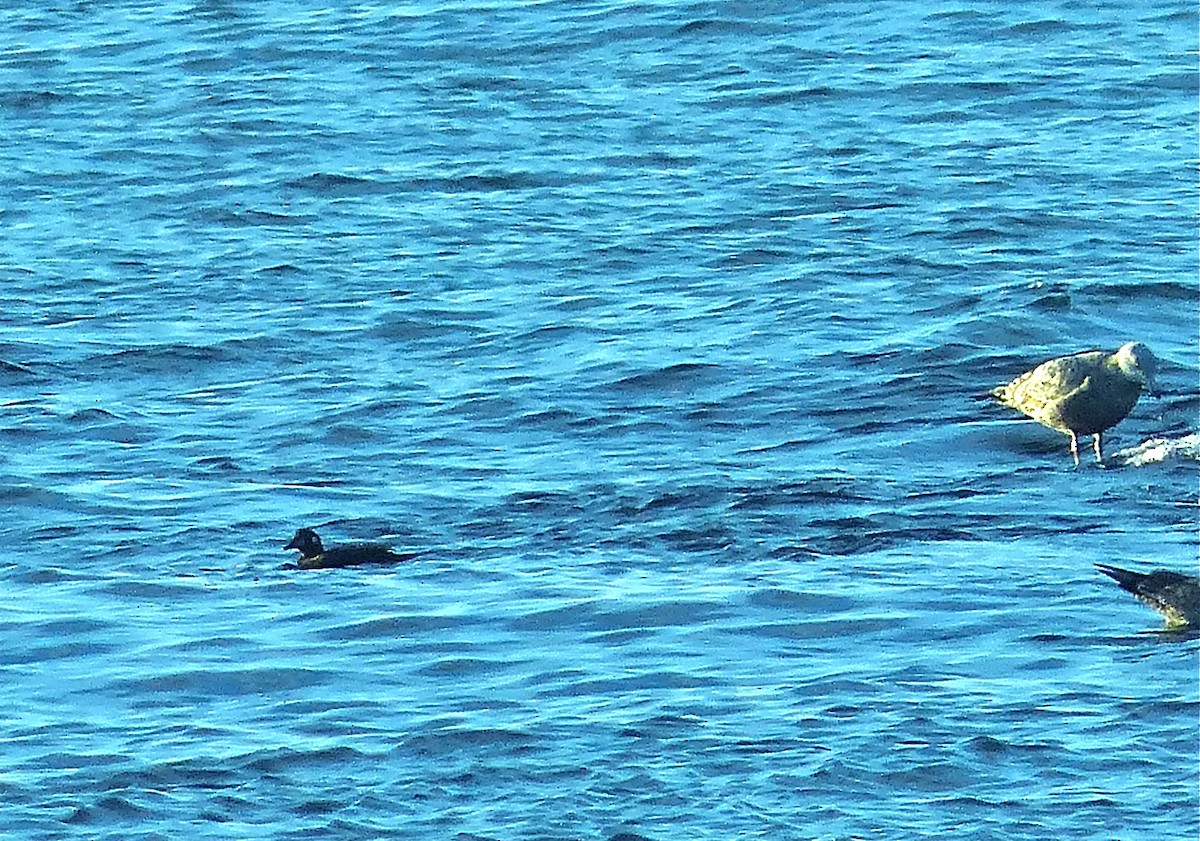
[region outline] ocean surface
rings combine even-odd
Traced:
[[[4,4],[0,12],[0,530],[6,551],[0,563],[0,837],[18,839],[394,839],[664,841],[668,839],[1195,839],[1200,832],[1200,639],[1173,633],[1092,565],[1197,570],[1198,455],[1197,8],[1194,2],[520,2],[349,4],[169,2]],[[1143,340],[1162,359],[1158,388],[1106,437],[1108,463],[1073,466],[1064,437],[986,399],[988,390],[1051,356]],[[377,539],[421,555],[405,564],[303,572],[283,546],[299,526],[315,527],[328,545]]]

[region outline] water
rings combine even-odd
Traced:
[[[1195,838],[1199,830],[1197,640],[1154,632],[1162,623],[1091,566],[1197,567],[1196,11],[1192,4],[514,3],[334,7],[206,2],[2,10],[0,59],[1,493],[4,511],[1,835],[24,838],[890,839],[895,838]],[[1143,340],[1163,359],[1160,389],[1109,435],[1110,468],[1073,467],[1063,438],[978,397],[1050,355]],[[402,567],[300,572],[279,549],[304,524],[332,543],[380,538],[423,555]]]

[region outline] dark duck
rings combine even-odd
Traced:
[[[321,540],[314,530],[307,528],[299,528],[284,550],[297,550],[301,553],[297,565],[302,569],[337,568],[365,564],[389,564],[411,559],[417,553],[397,553],[388,546],[380,543],[359,543],[325,549]]]

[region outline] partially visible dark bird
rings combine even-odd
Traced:
[[[1098,462],[1102,462],[1101,434],[1124,419],[1134,407],[1143,389],[1152,389],[1158,361],[1146,345],[1130,341],[1111,354],[1096,350],[1048,360],[1008,383],[993,390],[992,394],[1004,404],[1021,412],[1046,426],[1069,436],[1071,453],[1079,466],[1078,435],[1094,435],[1093,447]]]
[[[414,558],[418,553],[397,553],[388,546],[380,543],[359,543],[325,549],[319,537],[314,530],[307,528],[300,528],[295,533],[291,541],[283,549],[288,550],[299,550],[301,554],[298,563],[300,569],[336,568],[364,564],[384,564],[400,562]]]
[[[1149,573],[1139,573],[1104,564],[1094,564],[1100,571],[1114,579],[1120,587],[1134,595],[1137,599],[1163,615],[1170,630],[1178,630],[1191,627],[1200,627],[1200,578],[1168,570],[1156,570]]]

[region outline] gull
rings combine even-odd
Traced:
[[[1121,588],[1131,593],[1139,600],[1165,616],[1168,630],[1178,630],[1191,627],[1200,627],[1200,578],[1168,570],[1156,570],[1149,573],[1141,573],[1103,564],[1094,564],[1100,571],[1114,579]]]
[[[1112,353],[1093,350],[1049,360],[990,392],[1002,403],[1021,412],[1048,427],[1068,435],[1075,464],[1079,466],[1078,435],[1094,435],[1093,448],[1098,462],[1103,463],[1101,434],[1129,415],[1142,391],[1152,389],[1158,360],[1144,344],[1131,341]]]

